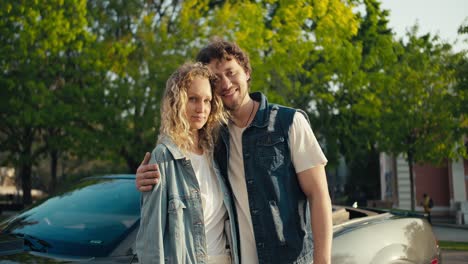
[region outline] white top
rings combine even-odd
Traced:
[[[200,155],[193,153],[189,153],[188,156],[190,159],[200,187],[204,217],[205,231],[206,236],[207,252],[209,256],[223,255],[227,254],[226,249],[226,237],[224,231],[224,223],[227,218],[227,213],[226,208],[223,202],[223,195],[213,168],[210,163],[209,158],[205,155]]]
[[[244,166],[242,151],[242,134],[245,128],[240,128],[231,123],[229,124],[230,140],[230,151],[228,172],[229,178],[233,191],[235,204],[238,218],[240,238],[241,263],[248,263],[254,264],[258,263],[258,259],[252,221],[249,208],[248,196],[245,177]],[[296,113],[293,120],[289,133],[291,155],[291,159],[297,173],[301,172],[319,165],[325,165],[327,161],[308,122],[301,113]]]

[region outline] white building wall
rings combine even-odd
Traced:
[[[401,155],[396,158],[397,181],[398,197],[399,203],[397,206],[397,208],[409,210],[411,209],[411,190],[409,168],[408,163]]]
[[[464,164],[462,159],[459,159],[461,160],[451,162],[453,191],[453,199],[455,202],[459,202],[466,201],[467,199],[466,190],[465,179],[464,168]]]
[[[388,201],[393,201],[395,193],[396,192],[394,183],[395,181],[395,175],[396,175],[394,167],[394,160],[393,156],[385,153],[379,153],[380,169],[380,176],[381,200]]]

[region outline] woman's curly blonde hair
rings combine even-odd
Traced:
[[[198,147],[202,147],[205,150],[212,151],[215,142],[216,142],[220,126],[226,122],[226,116],[221,99],[215,94],[214,87],[211,83],[214,77],[208,67],[199,62],[196,63],[188,62],[179,67],[170,77],[166,83],[166,87],[162,101],[161,112],[161,117],[160,136],[164,135],[170,137],[175,144],[185,153],[189,152],[198,143],[193,141],[193,134],[190,129],[190,124],[186,116],[186,108],[188,100],[187,92],[193,81],[196,77],[207,78],[210,82],[212,95],[211,106],[211,111],[206,123],[199,131],[199,138]]]

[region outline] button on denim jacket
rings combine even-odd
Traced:
[[[298,110],[268,103],[265,96],[260,93],[252,93],[251,97],[260,103],[259,109],[253,121],[244,131],[242,135],[242,146],[244,165],[244,169],[250,212],[252,220],[259,263],[271,264],[296,263],[312,263],[313,249],[310,221],[307,198],[300,187],[291,159],[289,147],[289,130],[295,114]],[[215,158],[220,166],[222,175],[226,178],[229,159],[229,132],[225,126],[221,134],[222,143],[217,145],[215,151]]]
[[[151,192],[142,193],[142,202],[140,228],[137,235],[136,250],[140,263],[171,263],[202,264],[208,261],[203,213],[200,188],[191,163],[172,141],[165,136],[153,151],[150,163],[157,163],[161,174],[160,181],[155,186]],[[224,180],[220,175],[218,166],[213,162],[215,172],[223,194],[223,198],[228,214],[228,219],[225,224],[227,242],[230,246],[232,263],[239,263],[236,218],[234,214],[232,196]]]

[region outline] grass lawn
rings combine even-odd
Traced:
[[[439,241],[439,245],[441,249],[446,250],[455,250],[464,251],[468,251],[468,242],[462,242],[444,241]]]

